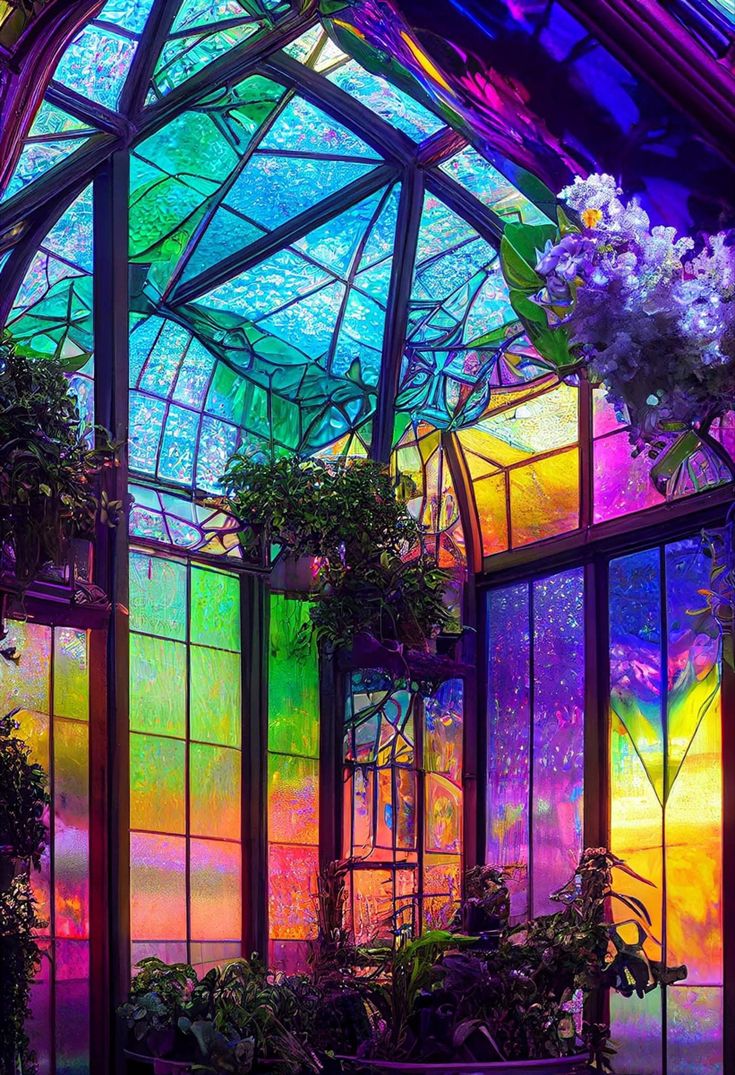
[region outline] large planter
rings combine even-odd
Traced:
[[[281,554],[275,561],[272,567],[270,579],[271,589],[276,592],[297,596],[304,596],[314,593],[318,588],[318,572],[317,561],[315,557],[286,555]]]
[[[585,1075],[590,1071],[587,1053],[571,1057],[531,1060],[480,1062],[454,1062],[430,1063],[360,1059],[343,1057],[353,1071],[362,1072],[368,1075],[381,1072],[387,1075]]]

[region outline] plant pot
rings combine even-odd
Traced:
[[[363,1072],[367,1075],[382,1072],[391,1075],[586,1075],[590,1070],[588,1062],[588,1053],[570,1057],[530,1060],[479,1062],[468,1061],[431,1063],[359,1059],[347,1057],[339,1058],[351,1065],[348,1070]]]
[[[0,845],[0,892],[4,892],[8,890],[13,879],[18,876],[24,873],[26,868],[24,863],[5,852],[4,848]]]
[[[183,1075],[192,1071],[192,1064],[187,1061],[179,1061],[162,1058],[153,1058],[153,1071],[154,1075]]]
[[[318,579],[317,558],[306,556],[297,557],[280,555],[273,565],[270,578],[271,590],[285,594],[304,595],[314,593],[318,588]]]

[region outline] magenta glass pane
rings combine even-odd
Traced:
[[[646,452],[633,457],[633,449],[627,431],[621,431],[594,442],[594,521],[598,522],[644,509],[663,502],[665,498],[656,491],[650,476],[652,461]]]
[[[705,987],[691,988],[684,985],[668,988],[667,993],[667,1075],[723,1075],[722,1030],[723,1006],[723,990],[719,987]]]
[[[582,823],[584,756],[584,571],[580,568],[536,581],[533,589],[534,671],[533,721],[532,842],[532,914],[552,913],[558,906],[549,900],[549,894],[566,883],[572,875],[582,848]]]
[[[269,941],[269,951],[268,964],[275,971],[289,975],[306,972],[308,968],[309,947],[307,943],[302,941],[276,940]]]
[[[283,844],[271,844],[269,850],[269,883],[268,902],[270,931],[271,937],[283,940],[303,940],[315,936],[315,911],[316,877],[318,866],[318,848],[313,846],[294,846]]]
[[[190,839],[190,865],[191,939],[205,941],[239,941],[242,933],[242,913],[241,880],[242,850],[240,844],[214,840]]]
[[[520,864],[527,870],[529,847],[528,805],[530,753],[530,646],[528,585],[524,583],[493,591],[488,595],[487,616],[488,648],[488,712],[488,768],[486,862],[498,865]],[[513,915],[527,912],[527,884],[520,878],[512,893]]]
[[[56,1060],[57,1075],[63,1072],[69,1075],[88,1072],[89,1054],[89,943],[81,941],[59,941],[55,944]]]
[[[89,775],[88,752],[88,726],[81,722],[56,719],[54,723],[54,863],[55,895],[55,932],[58,937],[85,938],[89,937],[89,818],[88,795]]]

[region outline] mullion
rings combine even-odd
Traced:
[[[57,999],[57,969],[56,906],[56,863],[55,859],[56,813],[55,803],[56,787],[55,732],[55,668],[56,646],[55,629],[51,626],[50,631],[49,700],[49,755],[48,788],[50,801],[49,812],[49,950],[50,957],[49,976],[49,993],[50,1075],[57,1075],[57,1030],[56,1021]]]

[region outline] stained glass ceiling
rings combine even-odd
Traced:
[[[560,386],[540,367],[510,306],[496,251],[504,225],[511,220],[542,221],[547,217],[502,173],[503,158],[490,163],[431,110],[342,52],[319,24],[308,25],[293,7],[278,0],[184,0],[178,5],[147,0],[110,0],[67,51],[35,119],[4,200],[9,227],[48,215],[47,235],[31,258],[21,245],[0,268],[0,283],[17,294],[8,325],[27,350],[77,360],[79,393],[91,405],[94,372],[92,210],[89,162],[129,143],[130,375],[130,470],[138,489],[131,525],[154,540],[180,540],[190,548],[235,548],[235,537],[215,513],[186,504],[187,496],[216,493],[228,458],[234,450],[387,456],[411,488],[409,500],[428,525],[442,563],[461,563],[467,541],[457,507],[464,494],[476,548],[487,555],[576,528],[580,519],[577,391]],[[51,193],[67,207],[56,223]]]

